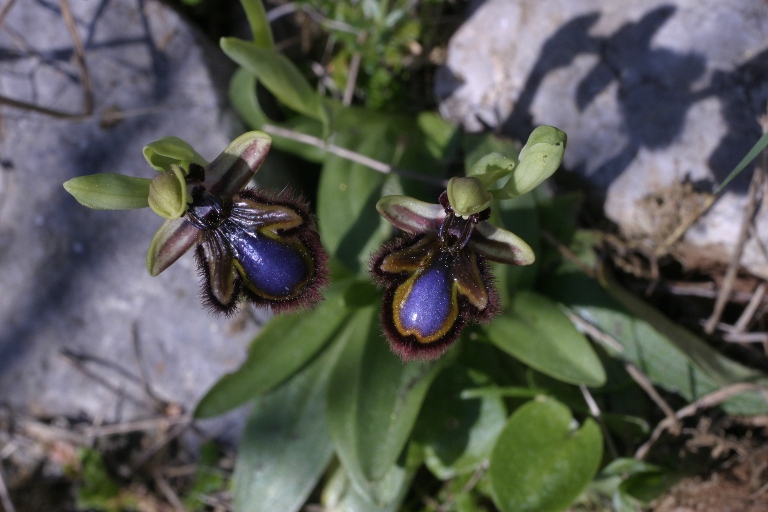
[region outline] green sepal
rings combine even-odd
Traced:
[[[549,126],[539,126],[534,130],[520,153],[518,165],[502,189],[494,192],[494,197],[498,199],[507,199],[522,195],[532,190],[548,178],[558,169],[561,164],[567,141],[567,135],[559,129]]]
[[[80,204],[93,209],[110,210],[124,210],[144,208],[149,206],[148,197],[151,179],[132,177],[114,173],[97,174],[73,178],[63,184],[66,191],[70,193]]]
[[[449,180],[447,187],[447,194],[449,202],[455,213],[461,217],[468,217],[487,209],[491,204],[493,197],[482,181],[474,177],[454,177]]]
[[[476,162],[467,172],[467,176],[477,178],[487,187],[492,185],[498,180],[512,173],[517,163],[515,159],[499,152],[493,152],[486,155]]]
[[[144,146],[142,151],[145,159],[149,164],[153,168],[159,172],[165,172],[171,170],[171,165],[175,164],[187,170],[190,163],[196,163],[204,167],[208,165],[208,161],[198,154],[188,143],[177,137],[170,136],[159,139]]]
[[[154,213],[166,219],[175,219],[181,217],[187,209],[189,196],[185,179],[186,177],[183,169],[179,166],[175,164],[171,164],[170,172],[165,172],[160,174],[151,180],[148,199],[149,206]]]

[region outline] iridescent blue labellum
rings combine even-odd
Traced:
[[[498,310],[498,295],[492,283],[492,277],[485,261],[468,243],[478,223],[487,219],[490,214],[489,208],[466,218],[456,217],[444,193],[440,199],[446,214],[439,229],[401,238],[382,248],[372,259],[372,274],[385,288],[381,317],[382,326],[393,350],[405,360],[436,358],[443,354],[457,338],[467,323],[488,321]]]
[[[205,304],[214,311],[231,314],[241,299],[249,300],[259,306],[268,306],[277,312],[311,305],[322,299],[319,289],[327,283],[327,255],[323,249],[306,204],[286,193],[276,195],[255,189],[244,189],[225,200],[210,194],[201,187],[196,187],[192,194],[193,201],[186,213],[188,221],[198,229],[196,256],[198,267],[203,279],[202,293]]]

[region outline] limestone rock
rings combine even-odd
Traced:
[[[81,120],[64,119],[0,105],[0,300],[0,400],[42,416],[87,414],[110,422],[154,414],[141,385],[139,359],[156,394],[189,410],[215,380],[238,366],[245,354],[245,347],[259,329],[254,322],[212,316],[200,306],[198,278],[191,252],[158,277],[150,278],[145,268],[146,249],[161,220],[148,209],[124,212],[90,210],[80,205],[61,188],[65,179],[107,171],[152,178],[154,172],[142,158],[142,146],[165,135],[177,135],[192,144],[206,158],[213,159],[235,135],[233,121],[220,107],[226,101],[217,85],[227,77],[210,71],[206,45],[175,13],[155,0],[115,0],[108,2],[69,0],[83,45],[94,98],[94,114]],[[5,18],[0,37],[0,95],[72,113],[81,112],[83,87],[70,36],[56,2],[17,2]],[[64,352],[87,356],[82,365],[126,394],[122,397],[85,375],[60,355]],[[141,348],[137,357],[133,341]]]
[[[524,140],[536,124],[552,124],[566,131],[569,137],[564,166],[588,179],[605,194],[605,212],[628,236],[659,241],[702,199],[699,191],[710,191],[725,178],[762,134],[758,119],[765,111],[768,94],[768,6],[761,0],[654,0],[615,2],[608,0],[553,0],[549,2],[490,0],[474,4],[474,10],[451,41],[446,64],[436,86],[444,117],[461,122],[469,130],[480,130],[483,125],[500,126],[507,133]],[[684,240],[688,248],[726,262],[731,255],[743,214],[750,171],[733,182],[707,215],[689,230]],[[768,216],[757,213],[756,234],[748,243],[741,262],[754,273],[768,279],[768,261],[759,239],[768,240]],[[658,208],[672,197],[681,203]]]

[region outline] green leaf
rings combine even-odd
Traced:
[[[148,198],[151,179],[132,177],[114,173],[97,174],[73,178],[63,183],[63,187],[81,204],[92,209],[111,210],[123,210],[149,207]]]
[[[262,0],[240,0],[245,11],[248,22],[252,32],[254,44],[260,47],[271,51],[274,47],[273,35],[271,29]]]
[[[667,470],[646,462],[628,458],[618,458],[607,465],[600,473],[601,478],[618,477],[622,480],[616,489],[619,493],[632,499],[627,501],[638,500],[647,503],[656,498],[679,480],[679,476]]]
[[[602,437],[598,425],[590,419],[586,420],[580,429],[572,431],[572,416],[567,407],[553,399],[541,398],[522,406],[510,417],[493,450],[489,470],[494,502],[503,512],[551,512],[565,509],[575,500],[591,481],[599,466],[603,452]]]
[[[552,275],[548,281],[542,282],[543,289],[551,296],[569,307],[574,313],[617,342],[617,350],[606,347],[613,356],[636,365],[658,386],[692,401],[726,385],[744,381],[768,383],[764,373],[746,367],[729,359],[688,330],[676,324],[639,298],[622,289],[616,282],[606,275],[603,283],[609,290],[603,289],[597,282],[574,270],[567,270]],[[723,403],[723,409],[732,414],[766,414],[768,406],[759,393],[745,393],[731,398]]]
[[[766,133],[760,137],[760,138],[751,149],[733,170],[713,193],[718,194],[759,155],[763,151],[768,147],[768,133]]]
[[[228,93],[230,102],[237,112],[247,125],[253,128],[260,129],[266,124],[270,124],[315,137],[323,137],[323,125],[315,119],[301,115],[292,116],[287,121],[279,122],[269,118],[259,105],[256,93],[257,77],[251,72],[244,68],[237,68],[230,82]],[[327,154],[324,149],[297,141],[272,133],[272,145],[276,148],[296,155],[313,162],[323,162]]]
[[[256,400],[248,420],[238,454],[238,459],[233,478],[233,499],[235,509],[241,512],[267,512],[280,511],[291,512],[300,510],[308,496],[325,470],[333,454],[333,447],[324,418],[324,397],[327,391],[327,382],[333,360],[344,340],[340,340],[339,344],[279,387]]]
[[[471,398],[464,398],[463,392],[468,388],[489,383],[489,377],[474,371],[470,371],[459,365],[453,365],[440,373],[431,387],[421,411],[414,433],[414,438],[424,446],[427,466],[434,475],[443,480],[451,479],[457,475],[474,471],[489,458],[493,446],[506,421],[507,414],[502,398],[498,395],[487,395]]]
[[[420,449],[411,443],[403,452],[397,462],[380,481],[374,484],[369,484],[366,495],[360,493],[350,479],[343,466],[339,466],[332,474],[322,492],[321,501],[326,512],[397,512],[408,492],[415,473],[422,464],[423,457]]]
[[[370,497],[372,483],[381,481],[397,461],[407,441],[428,388],[440,367],[440,363],[403,362],[391,352],[388,345],[381,335],[377,319],[377,306],[368,306],[358,310],[350,322],[353,332],[333,371],[328,388],[327,409],[329,426],[338,456],[358,491]]]
[[[256,86],[258,81],[256,75],[243,67],[237,69],[233,75],[229,85],[228,94],[230,102],[237,112],[250,127],[260,129],[270,121],[259,105],[256,95]],[[273,140],[274,145],[277,140]]]
[[[495,225],[513,232],[527,243],[536,256],[536,260],[533,264],[522,266],[494,264],[494,270],[502,298],[502,303],[505,307],[510,303],[512,294],[516,291],[522,289],[529,289],[534,286],[540,266],[539,256],[542,252],[539,231],[539,218],[536,200],[533,194],[528,194],[514,199],[494,202],[492,209],[492,216],[491,220]]]
[[[390,236],[391,228],[379,215],[376,210],[376,203],[382,195],[382,189],[387,179],[386,175],[376,172],[362,165],[331,154],[327,159],[322,171],[318,193],[318,224],[324,247],[331,255],[335,255],[346,265],[355,271],[366,271],[370,252],[376,249]],[[348,131],[337,134],[337,145],[352,149],[358,152],[384,160],[391,157],[392,149],[383,137],[383,133],[374,127],[355,133]]]
[[[220,44],[223,51],[234,61],[255,75],[260,82],[280,101],[293,110],[318,120],[326,127],[329,120],[320,97],[307,81],[301,73],[289,59],[273,50],[263,48],[253,43],[234,38],[222,38]]]
[[[201,446],[200,451],[200,456],[194,476],[194,481],[183,503],[186,510],[193,511],[201,511],[206,509],[205,497],[216,492],[226,490],[228,481],[222,471],[216,467],[222,455],[218,446],[214,441],[208,441]]]
[[[574,384],[584,384],[590,386],[602,386],[607,378],[599,359],[587,339],[577,331],[557,304],[544,296],[524,290],[515,296],[513,308],[483,328],[492,343],[531,367],[558,380]]]
[[[177,137],[170,136],[159,139],[144,146],[142,151],[145,159],[151,167],[159,172],[165,172],[170,170],[172,165],[178,165],[187,170],[190,163],[196,163],[204,167],[208,165],[207,161],[195,151],[193,147],[183,140]]]
[[[489,386],[484,386],[468,388],[461,392],[460,397],[464,399],[491,397],[529,398],[533,398],[539,395],[547,394],[547,390],[536,388],[531,388],[515,386],[500,386],[493,385]]]
[[[333,336],[349,314],[349,309],[345,306],[344,292],[354,281],[344,280],[333,284],[325,292],[326,299],[313,310],[293,314],[283,315],[273,318],[254,341],[251,346],[246,360],[238,370],[221,378],[206,394],[196,406],[195,417],[204,418],[221,414],[243,404],[278,384],[292,375],[311,359]]]

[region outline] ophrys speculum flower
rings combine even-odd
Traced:
[[[147,254],[147,270],[155,277],[195,245],[199,271],[203,277],[202,294],[204,303],[215,312],[232,313],[240,300],[248,300],[276,311],[290,310],[314,304],[321,299],[320,288],[327,283],[327,255],[322,248],[306,203],[285,190],[278,194],[256,189],[243,189],[261,165],[271,146],[271,137],[261,132],[249,132],[237,138],[213,162],[208,163],[187,144],[179,139],[170,137],[151,143],[144,148],[144,155],[149,164],[160,173],[153,180],[105,174],[76,178],[65,183],[65,188],[87,207],[105,209],[130,209],[150,206],[157,214],[167,219],[154,236]]]
[[[529,246],[518,237],[487,222],[490,215],[490,207],[461,216],[449,202],[448,193],[443,191],[438,204],[430,204],[405,196],[386,196],[378,202],[377,209],[391,223],[410,234],[383,247],[372,259],[371,273],[385,288],[381,316],[382,326],[393,350],[405,360],[437,358],[447,350],[468,323],[489,321],[499,310],[499,301],[487,260],[517,265],[528,265],[535,259]]]
[[[535,129],[516,159],[497,153],[486,155],[468,170],[468,177],[453,177],[435,205],[404,196],[386,196],[377,203],[377,211],[391,223],[410,234],[385,246],[372,257],[371,271],[375,279],[385,287],[381,316],[382,325],[393,351],[405,360],[436,358],[443,354],[457,338],[468,323],[489,321],[500,309],[499,300],[487,260],[515,265],[527,265],[534,262],[535,257],[529,245],[515,235],[488,222],[493,201],[513,198],[531,191],[556,171],[562,160],[567,140],[566,134],[555,127],[542,126]]]

